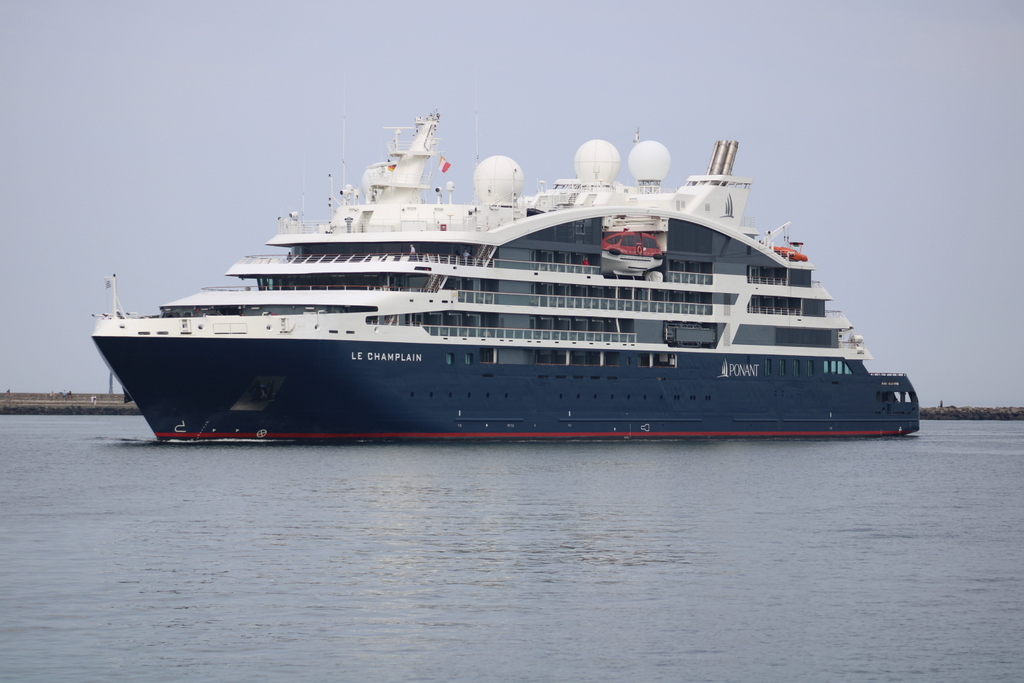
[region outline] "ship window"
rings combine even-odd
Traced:
[[[569,360],[568,352],[563,350],[539,349],[535,350],[534,364],[549,365],[567,365]]]
[[[450,352],[446,354],[446,364],[451,366],[454,362],[454,353]]]
[[[480,352],[480,363],[496,363],[496,350],[493,348],[481,348],[479,354]]]
[[[639,367],[654,367],[665,368],[670,367],[672,368],[677,367],[677,356],[673,353],[638,353],[639,363]]]
[[[836,336],[836,330],[820,330],[801,328],[775,328],[775,345],[780,346],[817,346],[823,348],[828,348],[832,346]],[[794,313],[800,314],[799,308]],[[751,297],[752,302],[755,297]],[[775,305],[779,305],[776,300]]]
[[[654,363],[654,367],[676,367],[677,356],[673,353],[661,353],[655,354]]]
[[[807,363],[807,376],[812,377],[814,374],[814,360],[808,358]]]
[[[786,376],[786,359],[779,359],[779,376]]]
[[[851,369],[844,361],[833,359],[823,361],[823,369],[825,374],[853,374]]]
[[[789,269],[788,274],[789,286],[812,287],[811,271],[802,269]]]
[[[771,362],[771,358],[765,358],[764,363],[764,372],[765,376],[770,376],[772,371]]]
[[[793,359],[793,376],[800,376],[800,366],[801,364],[799,359]]]
[[[464,357],[464,361],[466,365],[468,365],[472,364],[473,360],[473,354],[471,353],[465,353]]]

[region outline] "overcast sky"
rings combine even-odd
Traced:
[[[791,220],[791,239],[803,241],[819,278],[875,355],[870,371],[909,373],[925,405],[1024,405],[1020,244],[1024,179],[1024,5],[1018,0],[866,2],[433,2],[68,2],[9,0],[0,4],[0,224],[2,231],[0,390],[105,392],[109,375],[90,338],[94,314],[107,309],[103,277],[117,272],[124,307],[143,314],[211,285],[233,283],[222,275],[241,256],[269,253],[278,215],[303,208],[307,219],[327,217],[328,173],[356,184],[366,165],[381,160],[388,126],[405,126],[436,108],[443,114],[439,133],[459,202],[471,199],[474,156],[508,155],[522,165],[529,193],[539,181],[572,176],[574,151],[589,138],[607,139],[626,157],[635,131],[666,146],[673,156],[667,187],[705,171],[715,139],[740,141],[734,173],[755,178],[747,213],[762,233]],[[624,162],[619,180],[631,182]]]

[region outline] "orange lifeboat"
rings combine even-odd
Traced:
[[[772,246],[773,250],[779,255],[792,261],[806,262],[809,257],[794,249],[786,247],[776,247]]]

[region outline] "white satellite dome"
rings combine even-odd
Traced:
[[[585,183],[611,183],[617,175],[621,166],[621,158],[619,152],[611,143],[604,140],[595,139],[587,142],[580,146],[575,155],[574,166],[576,177]]]
[[[662,181],[667,175],[671,166],[671,156],[667,148],[660,143],[652,140],[645,140],[635,145],[629,155],[628,164],[631,174],[639,181]]]
[[[511,205],[522,193],[524,182],[523,172],[519,165],[509,157],[497,155],[489,157],[480,162],[474,173],[473,182],[476,195],[483,204],[500,204]]]
[[[387,168],[395,162],[378,162],[366,168],[360,179],[360,187],[364,196],[368,198],[371,196],[371,186],[383,183],[391,173]]]
[[[370,193],[370,185],[372,177],[371,170],[370,168],[367,168],[362,175],[360,181],[360,187],[364,196],[369,197]]]

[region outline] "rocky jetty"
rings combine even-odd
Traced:
[[[19,415],[137,415],[141,414],[134,402],[124,402],[124,394],[73,394],[69,395],[33,393],[0,394],[0,415],[10,414]],[[1024,420],[1024,407],[998,407],[994,408],[945,406],[941,407],[921,407],[920,414],[922,420]]]
[[[141,414],[134,402],[125,403],[123,394],[78,394],[9,393],[0,395],[0,415],[137,415]]]
[[[924,420],[1024,420],[1024,407],[995,407],[997,408],[944,406],[945,407],[921,407],[919,416]]]

